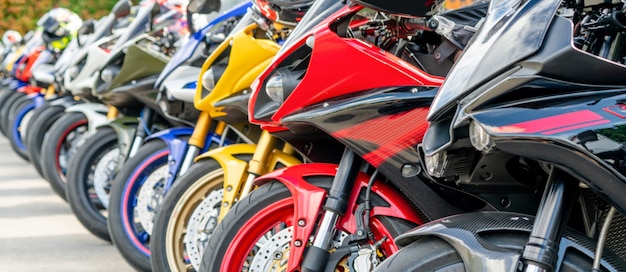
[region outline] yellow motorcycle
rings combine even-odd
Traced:
[[[289,31],[280,25],[264,24],[259,14],[253,12],[250,16],[257,16],[254,23],[233,34],[220,44],[203,65],[198,82],[194,103],[197,109],[202,111],[201,116],[206,120],[216,120],[221,124],[237,125],[245,119],[245,126],[238,125],[240,132],[245,132],[252,137],[244,143],[230,145],[211,150],[196,157],[195,162],[167,193],[157,217],[151,238],[153,270],[189,271],[192,267],[197,270],[200,264],[205,245],[213,229],[224,214],[229,210],[233,203],[243,198],[252,188],[253,179],[274,169],[301,163],[292,147],[279,141],[268,133],[247,122],[247,104],[250,94],[250,85],[267,66],[280,48],[277,40],[283,39]],[[200,125],[195,127],[194,134],[188,142],[192,145],[200,145],[204,140],[208,126]]]

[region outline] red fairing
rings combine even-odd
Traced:
[[[444,78],[430,75],[420,70],[399,58],[375,46],[356,39],[340,37],[330,29],[330,25],[335,19],[349,15],[361,9],[358,5],[344,8],[337,13],[342,13],[341,16],[334,15],[316,27],[293,46],[276,58],[271,64],[252,85],[253,93],[249,105],[249,112],[254,113],[257,95],[261,90],[261,86],[283,60],[294,51],[304,45],[307,38],[313,35],[315,38],[310,61],[307,71],[301,82],[285,100],[272,117],[272,121],[268,123],[254,118],[253,114],[249,114],[250,122],[268,127],[269,125],[280,126],[282,118],[309,106],[331,99],[354,93],[377,88],[403,86],[440,86]]]
[[[379,167],[383,162],[396,155],[403,150],[409,149],[421,142],[425,133],[428,128],[428,123],[416,120],[426,120],[429,108],[423,107],[391,115],[381,115],[378,118],[366,121],[353,126],[347,127],[341,130],[331,132],[332,136],[343,141],[352,142],[366,142],[378,148],[369,150],[364,154],[358,153],[374,167]]]
[[[27,82],[29,81],[32,75],[31,67],[32,68],[40,54],[45,48],[44,46],[38,48],[32,53],[21,60],[20,61],[17,65],[18,65],[18,69],[16,69],[15,76],[18,80],[22,81]]]
[[[316,222],[327,194],[324,189],[313,185],[306,181],[306,177],[315,176],[335,176],[338,166],[334,164],[318,163],[310,163],[281,169],[258,178],[255,182],[257,186],[276,180],[286,185],[294,198],[296,214],[293,216],[298,220],[303,219],[307,222]],[[394,189],[381,182],[376,182],[372,188],[372,192],[380,197],[391,205],[387,207],[374,207],[370,215],[372,228],[382,227],[381,223],[375,217],[382,216],[401,218],[419,225],[423,223],[410,204]],[[359,173],[356,183],[350,195],[348,207],[346,215],[342,216],[338,224],[339,229],[353,234],[356,230],[356,220],[355,215],[357,199],[362,189],[367,187],[369,177],[363,173]],[[294,240],[307,241],[312,234],[315,224],[307,224],[303,227],[294,224],[293,236],[288,267],[288,271],[293,271],[297,269],[304,252],[304,247],[295,247]],[[386,240],[381,249],[388,253],[392,253],[398,250],[392,238]],[[377,237],[375,230],[375,238],[379,240],[383,237]]]

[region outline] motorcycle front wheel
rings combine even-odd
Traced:
[[[18,99],[15,104],[11,106],[9,113],[9,129],[8,138],[12,148],[16,154],[25,160],[29,161],[28,151],[25,144],[25,140],[27,132],[26,125],[32,116],[35,108],[35,102],[29,97],[23,97]]]
[[[67,167],[72,156],[76,153],[77,149],[84,141],[88,135],[88,121],[85,115],[75,112],[71,112],[65,114],[56,121],[51,127],[47,135],[42,144],[40,162],[44,176],[48,181],[55,192],[65,200]]]
[[[210,239],[204,254],[201,266],[201,271],[240,271],[252,269],[260,271],[284,271],[287,267],[292,236],[291,232],[298,219],[294,217],[294,201],[287,187],[278,181],[274,181],[261,186],[236,204],[217,227]],[[386,237],[391,241],[397,236],[415,226],[401,219],[382,217],[373,219],[370,228],[376,238]],[[336,249],[342,245],[342,241],[351,234],[339,228],[332,241],[332,247]],[[349,254],[342,257],[335,267],[335,271],[350,271],[347,261]],[[379,250],[382,254],[383,259],[393,254],[395,250],[384,245]],[[325,180],[314,184],[328,190],[331,184],[331,180]],[[376,252],[372,252],[371,258],[379,259]]]
[[[218,222],[223,195],[224,171],[216,160],[208,159],[202,159],[191,166],[186,174],[180,178],[168,192],[155,222],[155,226],[151,240],[152,253],[151,260],[154,271],[196,271],[202,260],[202,254],[208,240]],[[247,161],[251,158],[247,156]]]
[[[106,194],[110,189],[111,183],[115,176],[115,172],[118,166],[120,152],[115,131],[109,127],[104,127],[99,129],[95,134],[88,138],[71,159],[68,168],[66,190],[66,194],[67,200],[74,214],[82,225],[90,232],[99,238],[107,241],[111,241],[108,230],[107,221],[107,213],[106,209],[108,198]],[[104,194],[98,192],[98,190],[106,192]]]
[[[25,137],[26,150],[28,151],[29,159],[41,177],[44,177],[42,167],[40,161],[41,153],[41,149],[46,135],[54,123],[64,114],[65,108],[62,106],[53,106],[46,104],[41,107],[36,109],[33,113],[33,115],[28,124],[27,127],[29,131]]]
[[[112,185],[109,206],[108,230],[113,242],[125,260],[139,271],[151,271],[150,259],[151,222],[156,211],[154,208],[159,205],[163,194],[163,187],[168,174],[168,159],[169,151],[164,141],[156,140],[145,144],[138,150],[136,154],[125,162]],[[145,205],[140,196],[144,187],[155,192],[147,202],[151,206]]]
[[[10,110],[11,106],[22,97],[26,97],[26,93],[15,91],[11,91],[6,96],[2,96],[0,102],[0,130],[4,135],[8,137],[10,132],[9,124],[9,120]]]

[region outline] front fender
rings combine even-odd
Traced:
[[[112,120],[107,123],[100,126],[98,128],[106,127],[110,127],[114,130],[117,135],[117,139],[120,150],[120,162],[122,162],[127,158],[132,146],[137,125],[139,121],[137,117],[123,117]],[[123,164],[124,163],[120,163],[119,165],[120,169]]]
[[[182,138],[192,134],[194,129],[190,127],[176,127],[157,132],[145,138],[144,142],[147,142],[155,140],[161,140],[166,144],[169,151],[168,160],[168,178],[165,188],[168,189],[173,183],[176,176],[177,176],[185,157],[188,147],[188,141]]]
[[[215,159],[224,171],[224,192],[223,203],[229,205],[222,205],[220,215],[220,219],[229,211],[236,199],[240,198],[239,193],[245,183],[248,176],[248,171],[249,162],[244,160],[238,159],[236,155],[248,155],[253,156],[257,148],[257,145],[251,144],[235,144],[209,151],[197,157],[196,160],[209,159]],[[298,159],[277,149],[273,149],[266,163],[268,169],[275,169],[279,165],[283,165],[287,167],[302,163]]]
[[[462,259],[467,271],[516,271],[521,251],[499,247],[490,240],[483,238],[484,234],[503,233],[526,233],[530,235],[534,222],[534,217],[517,213],[488,211],[490,212],[478,212],[455,215],[430,222],[399,236],[395,241],[400,246],[405,246],[427,236],[435,236],[449,243],[456,251]],[[576,250],[594,260],[595,246],[587,237],[566,230],[559,246],[558,259],[555,271],[560,271],[560,266],[567,250]],[[604,255],[602,262],[603,268],[615,268],[611,271],[623,271],[623,268],[616,268],[610,264],[620,264]]]
[[[291,254],[301,257],[290,258],[288,270],[292,271],[298,267],[298,263],[304,252],[304,247],[296,247],[294,241],[308,241],[313,232],[317,218],[321,211],[327,193],[325,189],[314,185],[308,182],[307,177],[322,176],[334,177],[337,172],[337,164],[311,163],[284,168],[258,178],[254,183],[259,186],[272,181],[278,181],[284,184],[289,190],[294,200],[295,217],[299,222],[304,219],[305,224],[293,224],[293,238],[291,244]],[[418,225],[422,224],[421,218],[403,196],[397,190],[382,182],[375,182],[372,188],[372,192],[377,195],[389,205],[387,206],[374,206],[369,217],[374,222],[379,216],[400,218]],[[349,198],[347,212],[338,222],[338,227],[350,233],[355,233],[357,228],[356,224],[357,220],[355,213],[358,207],[357,200],[362,191],[367,188],[370,177],[364,173],[359,173],[357,179]],[[389,239],[382,246],[390,252],[394,252],[398,250],[397,246]]]
[[[97,127],[99,127],[108,123],[107,115],[109,108],[103,104],[93,103],[86,103],[84,104],[79,104],[68,107],[64,112],[75,112],[82,113],[86,117],[88,121],[88,125],[89,135],[93,135],[96,131]]]
[[[237,158],[236,155],[253,155],[256,149],[256,144],[234,144],[228,146],[217,148],[204,153],[196,157],[196,161],[207,159],[212,159],[218,162],[218,163],[224,172],[224,194],[222,203],[227,203],[228,207],[221,206],[220,219],[227,213],[237,197],[241,187],[246,179],[248,166],[248,162]]]

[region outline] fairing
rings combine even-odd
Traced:
[[[155,85],[155,89],[159,89],[164,80],[175,70],[181,65],[187,62],[193,56],[197,54],[198,48],[207,36],[219,30],[221,23],[233,17],[242,16],[246,13],[247,9],[252,6],[251,1],[239,1],[241,2],[231,9],[224,11],[220,11],[221,14],[191,36],[185,45],[178,49],[176,54],[172,58],[163,69]]]
[[[429,75],[390,53],[357,39],[341,37],[333,31],[333,23],[338,18],[350,16],[363,8],[358,6],[346,6],[331,17],[317,26],[313,30],[292,43],[290,48],[283,50],[253,85],[253,94],[248,108],[251,113],[250,122],[261,125],[266,129],[275,130],[283,125],[281,120],[287,116],[342,96],[354,96],[362,92],[378,88],[401,86],[438,86],[443,82],[443,78]],[[304,55],[308,62],[303,69],[303,74],[297,78],[295,87],[287,96],[282,104],[275,103],[266,95],[265,86],[269,78],[276,74],[278,69],[289,66],[294,60],[289,58],[299,54]],[[339,70],[327,68],[329,63],[333,64]],[[351,69],[347,67],[367,67],[367,69]],[[313,41],[309,40],[312,36]]]
[[[481,111],[471,115],[472,119],[482,125],[488,131],[499,150],[509,153],[541,161],[548,162],[561,167],[567,172],[580,179],[601,196],[625,213],[626,199],[622,196],[626,195],[626,166],[624,159],[626,152],[624,145],[626,141],[626,103],[626,89],[614,90],[589,92],[584,96],[554,96],[550,102],[550,106],[537,109],[528,104]]]
[[[490,10],[490,15],[486,17],[479,30],[474,36],[474,42],[465,49],[464,53],[447,76],[446,82],[433,102],[429,120],[433,120],[439,114],[455,105],[457,100],[481,84],[485,83],[503,70],[512,68],[516,62],[538,51],[542,44],[544,36],[552,21],[553,16],[560,5],[560,1],[528,1],[514,0],[512,1],[493,1]]]
[[[202,71],[199,76],[194,102],[195,107],[199,110],[209,112],[213,118],[223,117],[227,114],[222,112],[220,108],[216,107],[215,103],[233,96],[249,88],[254,79],[264,70],[281,47],[275,42],[267,39],[258,39],[254,37],[254,32],[258,27],[255,23],[233,34],[220,44],[202,66]],[[202,85],[202,74],[216,63],[219,58],[227,57],[227,64],[222,74],[216,81],[214,88],[209,93]]]

